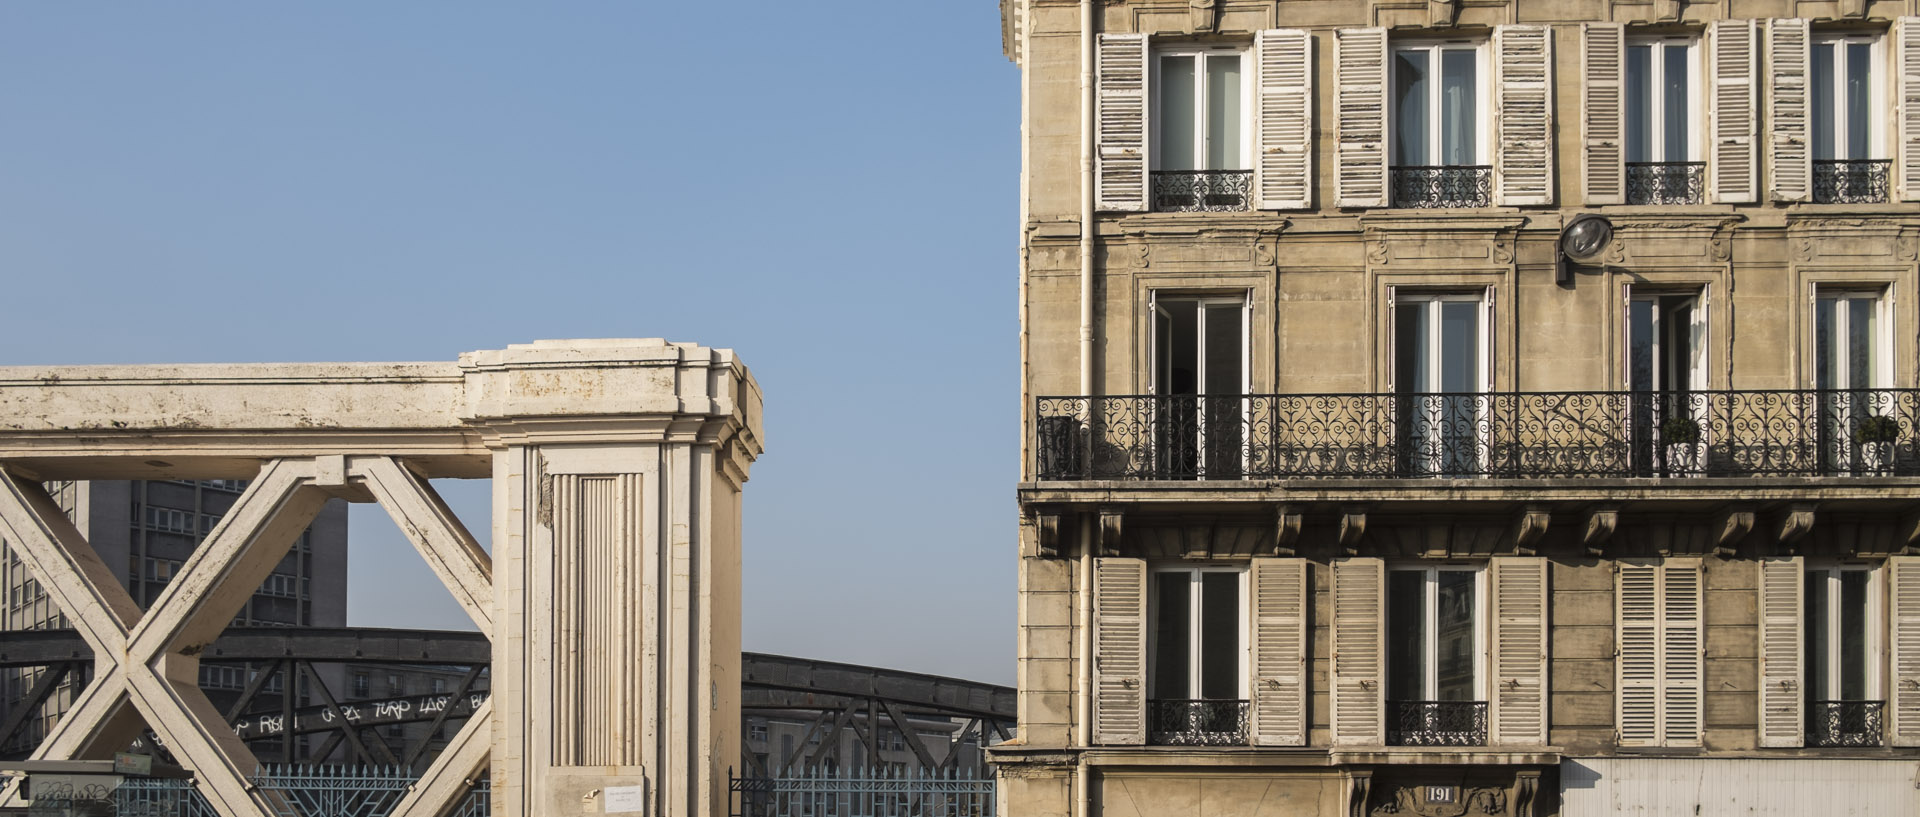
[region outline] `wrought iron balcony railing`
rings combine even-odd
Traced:
[[[1491,200],[1492,166],[1401,166],[1391,168],[1393,206],[1404,208],[1469,208],[1490,206]]]
[[[1221,699],[1202,700],[1180,699],[1156,699],[1148,701],[1148,743],[1158,745],[1220,746],[1246,745],[1248,741],[1248,701]]]
[[[1883,203],[1889,201],[1891,160],[1814,160],[1812,164],[1813,178],[1813,202],[1818,203],[1852,204],[1857,203]]]
[[[1704,202],[1705,162],[1627,162],[1626,166],[1627,200],[1629,204],[1655,205],[1698,204]]]
[[[1243,211],[1252,209],[1252,170],[1233,170],[1229,171],[1152,171],[1151,176],[1152,210],[1164,212]]]
[[[1814,747],[1875,747],[1881,745],[1883,732],[1882,721],[1884,701],[1809,701],[1807,715],[1807,745]]]
[[[1036,466],[1040,480],[1194,480],[1354,478],[1618,478],[1716,476],[1920,476],[1920,389],[1836,391],[1563,392],[1515,393],[1043,397],[1036,399]]]
[[[1389,701],[1387,744],[1402,746],[1486,746],[1488,704],[1483,701]]]

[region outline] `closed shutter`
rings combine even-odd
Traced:
[[[1338,112],[1336,153],[1339,207],[1384,207],[1388,205],[1388,61],[1386,28],[1339,29],[1335,34],[1338,93],[1337,106]]]
[[[1546,745],[1547,737],[1545,682],[1547,673],[1547,631],[1546,626],[1548,561],[1538,557],[1504,557],[1491,560],[1492,598],[1494,614],[1492,638],[1494,674],[1492,704],[1493,741],[1495,745]]]
[[[1807,201],[1811,191],[1811,148],[1809,82],[1810,50],[1808,21],[1804,19],[1773,19],[1768,21],[1769,123],[1770,197],[1777,201]]]
[[[1755,79],[1758,39],[1756,22],[1752,20],[1723,20],[1708,24],[1708,45],[1710,50],[1709,167],[1712,201],[1719,203],[1750,203],[1756,201],[1757,165],[1756,141],[1757,85]]]
[[[1583,27],[1582,71],[1584,82],[1583,114],[1585,149],[1585,200],[1588,205],[1620,204],[1625,201],[1623,73],[1624,69],[1624,25],[1616,23],[1585,23]]]
[[[1384,738],[1384,678],[1383,655],[1384,627],[1384,562],[1376,558],[1340,558],[1332,562],[1334,618],[1332,624],[1333,674],[1330,702],[1334,745],[1382,745]]]
[[[1148,137],[1147,84],[1149,57],[1147,36],[1142,34],[1102,34],[1098,43],[1096,196],[1098,209],[1109,211],[1145,211],[1147,207]]]
[[[1145,743],[1146,589],[1146,568],[1144,560],[1128,558],[1097,558],[1094,565],[1094,594],[1093,743],[1105,745],[1137,745]]]
[[[1622,746],[1652,746],[1658,744],[1659,622],[1658,564],[1621,562],[1618,567],[1615,611],[1617,646],[1618,743]]]
[[[1311,152],[1313,132],[1313,36],[1305,30],[1276,29],[1259,32],[1257,39],[1258,81],[1258,135],[1256,171],[1259,196],[1258,209],[1303,209],[1311,206]]]
[[[1699,560],[1667,559],[1661,568],[1661,656],[1660,679],[1662,740],[1665,746],[1696,746],[1700,744],[1703,718],[1703,662],[1702,569]]]
[[[1759,586],[1760,644],[1759,742],[1762,747],[1800,747],[1804,741],[1802,702],[1805,695],[1803,672],[1803,601],[1804,563],[1802,557],[1774,557],[1761,560]]]
[[[1300,558],[1252,558],[1250,574],[1252,587],[1251,732],[1253,746],[1297,746],[1306,744],[1306,684],[1305,655],[1307,611],[1307,560]]]
[[[1544,205],[1553,203],[1553,142],[1554,134],[1551,27],[1538,25],[1504,25],[1495,28],[1493,45],[1495,51],[1497,134],[1495,164],[1496,205]]]
[[[1892,693],[1889,704],[1891,711],[1891,742],[1896,746],[1909,747],[1920,746],[1920,557],[1903,557],[1888,558],[1890,598],[1890,648]]]
[[[1900,17],[1893,25],[1897,89],[1897,154],[1899,168],[1897,173],[1898,199],[1905,201],[1920,201],[1920,17]]]

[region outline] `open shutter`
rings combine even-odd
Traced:
[[[1800,747],[1804,741],[1802,702],[1805,695],[1803,672],[1803,600],[1804,562],[1801,557],[1774,557],[1761,559],[1759,587],[1760,645],[1759,744],[1764,747]]]
[[[1260,558],[1251,560],[1252,637],[1251,726],[1252,745],[1264,746],[1296,746],[1307,744],[1305,655],[1307,611],[1307,561],[1302,558]]]
[[[1146,591],[1146,568],[1144,560],[1129,558],[1096,558],[1094,566],[1094,594],[1093,743],[1104,745],[1137,745],[1145,743]]]
[[[1620,204],[1625,201],[1623,74],[1624,70],[1624,25],[1617,23],[1585,23],[1583,27],[1582,67],[1584,84],[1583,115],[1585,147],[1585,200],[1588,205]]]
[[[1388,205],[1388,70],[1387,35],[1385,27],[1339,29],[1335,32],[1337,80],[1338,84],[1336,161],[1338,166],[1338,206],[1343,207],[1384,207]]]
[[[1617,568],[1616,610],[1618,723],[1619,746],[1657,746],[1658,734],[1659,632],[1658,563],[1620,562]]]
[[[1901,556],[1888,558],[1890,598],[1889,610],[1891,671],[1889,677],[1892,687],[1889,704],[1891,712],[1891,743],[1903,747],[1920,746],[1920,557]]]
[[[1313,36],[1305,30],[1275,29],[1259,32],[1256,38],[1258,67],[1258,136],[1256,170],[1260,209],[1303,209],[1311,206],[1311,152],[1313,132]]]
[[[1492,635],[1494,682],[1492,708],[1493,744],[1498,745],[1545,745],[1547,741],[1546,697],[1545,688],[1547,669],[1547,631],[1546,626],[1548,561],[1537,557],[1502,557],[1491,559],[1492,600],[1494,615]]]
[[[1811,145],[1809,84],[1810,50],[1808,21],[1804,19],[1774,19],[1768,21],[1769,121],[1770,197],[1777,201],[1807,201],[1811,192]]]
[[[1898,199],[1904,201],[1920,201],[1920,17],[1900,17],[1893,24],[1897,90],[1896,98],[1897,146],[1896,154],[1899,166],[1897,174]]]
[[[1755,144],[1757,101],[1755,74],[1757,63],[1757,23],[1752,20],[1724,20],[1709,23],[1708,44],[1710,50],[1709,169],[1712,200],[1717,203],[1750,203],[1756,201],[1757,159]]]
[[[1147,84],[1149,57],[1147,36],[1143,34],[1102,34],[1098,40],[1096,197],[1098,209],[1108,211],[1143,211],[1147,210],[1148,137]]]
[[[1700,744],[1703,720],[1703,663],[1702,566],[1698,559],[1667,559],[1661,567],[1661,617],[1660,720],[1663,746],[1696,746]]]
[[[1553,203],[1553,144],[1554,134],[1551,27],[1539,25],[1504,25],[1495,27],[1493,42],[1495,54],[1497,131],[1495,166],[1496,205],[1544,205]]]
[[[1332,623],[1333,673],[1330,705],[1334,745],[1381,745],[1384,740],[1384,562],[1378,558],[1361,557],[1336,559],[1332,562],[1334,619]]]

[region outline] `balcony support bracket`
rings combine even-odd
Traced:
[[[1371,779],[1372,774],[1371,770],[1354,770],[1349,773],[1349,792],[1346,817],[1369,817],[1367,805],[1369,800]]]
[[[1102,508],[1099,513],[1099,538],[1100,552],[1105,556],[1118,556],[1121,551],[1124,515],[1122,511],[1116,508]]]
[[[1779,513],[1776,522],[1777,542],[1784,549],[1790,549],[1802,538],[1810,532],[1815,522],[1816,503],[1794,503]]]
[[[1060,513],[1056,510],[1049,508],[1036,511],[1033,515],[1036,555],[1040,558],[1057,558],[1061,557],[1060,542]]]
[[[1903,549],[1904,555],[1920,555],[1920,507],[1915,507],[1901,516],[1898,524],[1897,531],[1905,540]]]
[[[1367,508],[1363,506],[1351,506],[1342,509],[1339,525],[1339,545],[1349,555],[1357,554],[1359,544],[1365,533],[1367,522]]]
[[[1274,554],[1278,556],[1297,556],[1296,548],[1305,510],[1300,506],[1295,504],[1282,504],[1276,510],[1276,531]]]
[[[1514,796],[1512,801],[1514,817],[1539,817],[1541,811],[1539,807],[1540,799],[1537,795],[1542,774],[1536,770],[1516,772]]]
[[[1582,537],[1583,545],[1588,554],[1596,557],[1604,555],[1605,547],[1617,528],[1619,516],[1619,507],[1614,505],[1590,507],[1585,513],[1582,523],[1583,532]]]
[[[1550,514],[1544,506],[1529,505],[1523,508],[1516,516],[1514,531],[1515,552],[1519,555],[1527,556],[1536,555],[1535,545],[1548,528],[1550,521]]]
[[[1738,546],[1754,528],[1756,514],[1753,510],[1742,507],[1729,507],[1717,512],[1712,527],[1715,537],[1714,554],[1723,557],[1731,557],[1736,555]]]

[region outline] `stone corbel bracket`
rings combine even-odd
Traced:
[[[1060,558],[1061,554],[1060,542],[1061,514],[1057,509],[1045,508],[1033,511],[1031,515],[1035,542],[1035,555],[1039,558]]]
[[[1605,505],[1590,508],[1583,514],[1582,525],[1582,544],[1588,554],[1597,557],[1605,556],[1605,548],[1617,529],[1620,511],[1618,506]]]
[[[1778,512],[1773,522],[1776,541],[1781,548],[1789,551],[1812,530],[1816,520],[1816,503],[1794,503]]]
[[[1515,551],[1518,555],[1528,556],[1535,555],[1537,543],[1547,530],[1550,522],[1550,514],[1546,508],[1541,506],[1527,506],[1516,515],[1513,534]]]
[[[1713,550],[1716,555],[1723,557],[1730,558],[1736,555],[1738,546],[1754,528],[1757,513],[1747,507],[1729,507],[1716,512],[1711,527],[1711,531],[1714,537]]]
[[[1903,542],[1902,552],[1906,555],[1920,555],[1920,506],[1908,511],[1901,516],[1897,524],[1896,533]]]
[[[1297,545],[1305,511],[1301,506],[1292,504],[1283,504],[1276,509],[1276,532],[1273,553],[1278,556],[1297,556]]]
[[[1118,556],[1121,552],[1124,529],[1124,514],[1119,509],[1103,508],[1099,514],[1098,544],[1101,554],[1107,556]]]
[[[1358,547],[1366,532],[1368,509],[1364,506],[1351,506],[1342,509],[1338,525],[1338,544],[1346,554],[1355,556],[1358,552]]]

